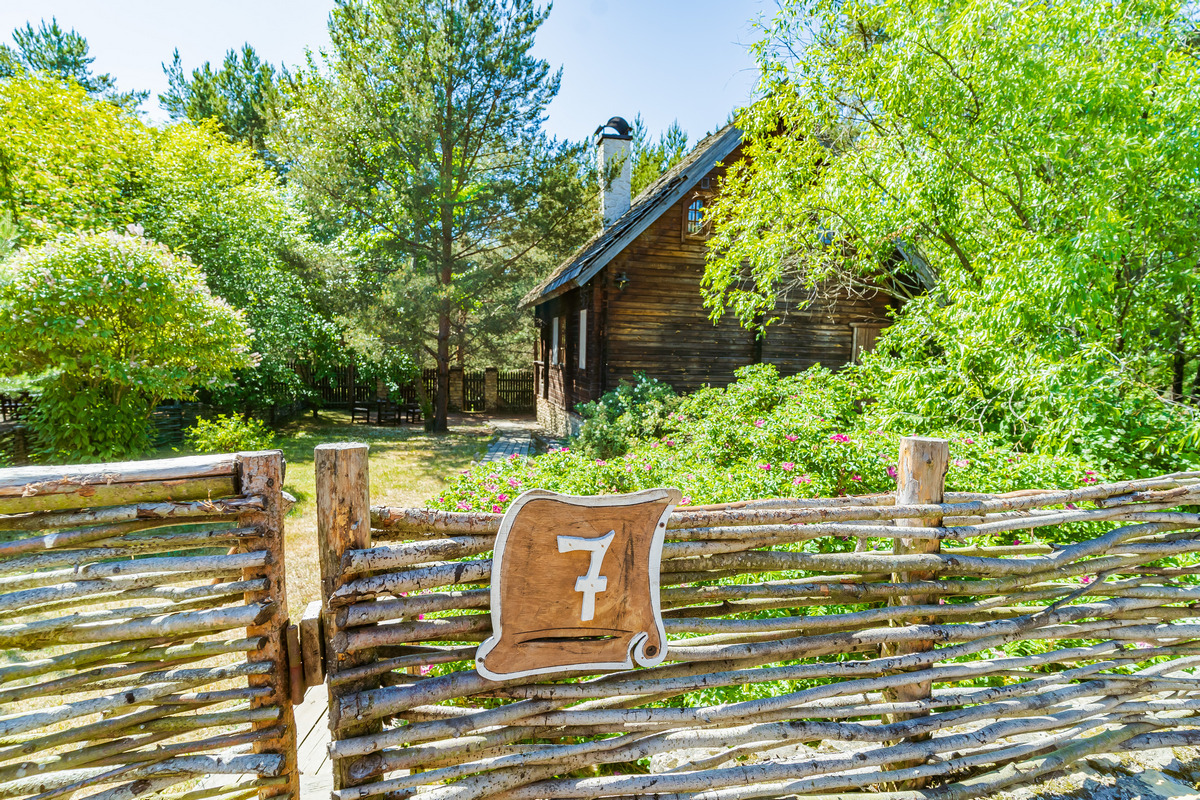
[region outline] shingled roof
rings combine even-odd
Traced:
[[[685,158],[662,175],[635,198],[627,212],[583,246],[559,266],[521,301],[520,307],[525,308],[539,304],[587,283],[664,213],[676,203],[721,161],[734,151],[742,142],[743,132],[732,123],[702,140]]]

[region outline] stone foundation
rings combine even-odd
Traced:
[[[538,424],[551,435],[557,437],[565,437],[577,435],[582,426],[583,420],[579,415],[568,411],[546,399],[538,396],[536,402]]]

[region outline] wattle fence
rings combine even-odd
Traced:
[[[661,603],[670,645],[664,664],[611,674],[486,680],[473,667],[475,648],[489,633],[490,555],[502,516],[368,506],[366,445],[328,445],[316,451],[333,764],[337,800],[380,797],[449,798],[684,798],[720,800],[817,794],[905,799],[976,797],[1043,776],[1092,754],[1199,744],[1200,683],[1189,670],[1200,665],[1200,514],[1200,472],[1059,491],[1032,490],[1000,496],[942,493],[946,451],[927,441],[906,440],[897,494],[826,499],[754,501],[730,506],[677,509],[670,518],[661,560]]]
[[[0,470],[0,797],[124,800],[187,787],[185,783],[206,777],[212,784],[172,796],[189,800],[299,797],[292,704],[303,685],[289,674],[288,611],[284,589],[283,516],[290,501],[282,492],[284,463],[278,451],[116,464]]]

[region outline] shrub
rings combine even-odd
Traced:
[[[231,415],[218,414],[215,419],[198,418],[195,425],[185,433],[185,444],[194,450],[205,453],[225,453],[243,451],[263,450],[271,448],[274,442],[274,432],[261,420]]]
[[[680,399],[676,411],[668,412],[659,435],[638,440],[621,456],[604,458],[578,447],[562,448],[541,456],[475,465],[429,504],[448,510],[502,511],[521,492],[534,487],[582,495],[628,492],[660,486],[675,486],[683,490],[685,504],[707,504],[770,497],[816,497],[893,491],[900,433],[864,428],[851,384],[820,367],[794,377],[780,378],[770,364],[741,369],[738,381],[723,389],[706,389]],[[946,483],[949,491],[1005,492],[1018,489],[1071,487],[1096,482],[1101,476],[1076,457],[1027,453],[993,435],[952,431],[919,431],[949,439],[951,460]]]
[[[227,378],[232,370],[253,363],[242,314],[209,292],[202,273],[186,258],[171,253],[166,247],[137,236],[110,234],[69,234],[37,248],[19,251],[0,264],[0,374],[35,376],[42,393],[30,423],[45,457],[68,461],[123,459],[150,448],[148,422],[153,409],[164,399],[190,399],[193,386]]]
[[[671,386],[648,376],[643,372],[637,372],[633,383],[622,380],[617,388],[604,394],[599,401],[578,404],[577,410],[585,420],[574,446],[597,458],[611,458],[625,453],[635,443],[660,436],[667,424],[671,413],[681,400]]]

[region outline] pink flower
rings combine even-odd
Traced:
[[[1088,476],[1090,477],[1086,477],[1081,481],[1085,484],[1097,483],[1097,478]]]
[[[657,442],[651,442],[650,445],[653,448],[657,448],[659,445],[659,443]]]
[[[847,435],[843,434],[835,434],[830,437],[830,441],[841,443],[849,442],[851,438]]]
[[[493,504],[491,509],[493,514],[494,513],[501,513],[502,509],[500,505]]]
[[[595,459],[595,464],[599,466],[606,466],[608,462],[602,459]]]
[[[811,483],[811,479],[809,475],[806,474],[801,476],[795,477],[792,482],[795,485],[799,485]]]
[[[946,602],[945,598],[939,598],[939,605],[944,605],[947,603]]]
[[[644,464],[644,469],[647,473],[648,472],[652,471],[652,465],[648,463]]]
[[[1090,584],[1094,579],[1090,576],[1085,576],[1080,576],[1080,582],[1083,584]]]
[[[1021,538],[1018,536],[1019,537],[1014,537],[1013,541],[1013,545],[1020,545],[1023,543]]]
[[[1088,470],[1083,473],[1086,475],[1093,475],[1097,474],[1093,471]]]
[[[681,505],[691,505],[691,497],[686,495],[681,498]]]
[[[762,427],[766,424],[764,419],[758,419],[753,423],[755,427],[761,428]]]
[[[520,486],[521,482],[514,478],[509,478],[508,483],[510,486],[515,488]]]
[[[789,472],[793,470],[796,465],[792,462],[782,462],[780,465],[781,469]]]
[[[429,674],[432,669],[431,665],[425,665],[419,666],[419,673],[424,676]]]
[[[460,511],[466,511],[470,509],[470,504],[466,501],[457,501],[456,508]]]
[[[968,467],[970,463],[968,459],[955,459],[953,462],[954,466],[962,468]]]
[[[962,442],[969,445],[976,443],[974,442],[976,441],[971,438],[963,438]]]
[[[784,437],[790,442],[794,442],[798,441],[799,437],[794,434],[788,434]]]
[[[517,453],[513,453],[508,456],[508,459],[510,462],[515,461],[520,457]]]
[[[424,615],[423,614],[420,614],[416,615],[415,620],[420,621],[424,619]]]
[[[863,480],[861,476],[857,475],[855,475],[850,479],[853,481],[857,481],[861,482]]]
[[[664,445],[669,447],[674,445],[675,444],[673,440],[664,440],[663,443]]]
[[[497,494],[496,500],[499,502],[503,502],[507,500],[508,499],[508,495],[503,493],[498,495]]]
[[[895,479],[897,476],[897,467],[894,465],[889,465],[886,469],[886,473],[889,478]]]
[[[765,471],[769,471],[772,469],[772,465],[768,463],[758,464],[758,469]]]

